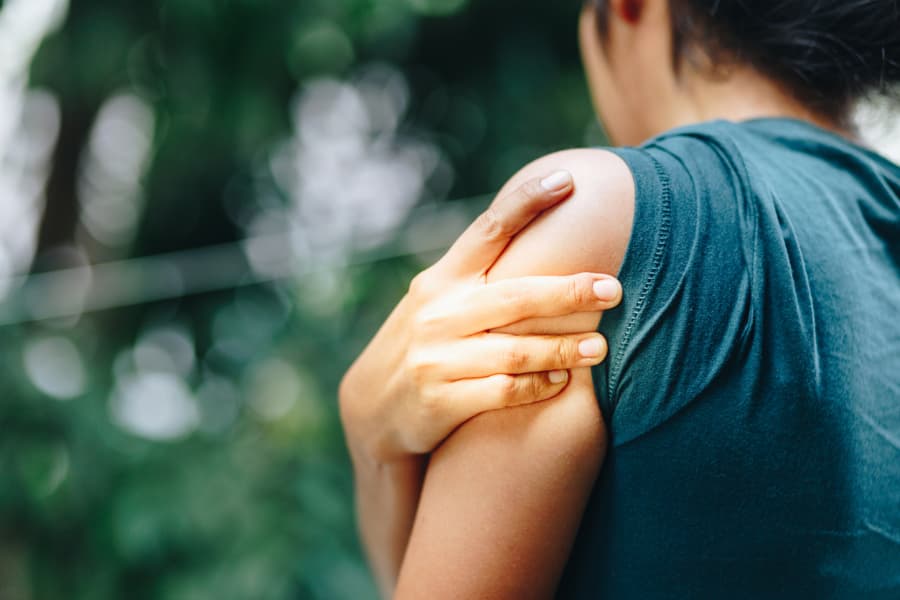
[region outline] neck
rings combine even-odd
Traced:
[[[721,119],[737,122],[758,118],[775,117],[792,118],[806,121],[849,138],[855,138],[854,133],[842,124],[811,110],[784,90],[781,86],[748,67],[733,70],[721,77],[715,78],[686,68],[670,85],[672,98],[671,109],[662,116],[669,122],[657,124],[667,129],[698,122]]]

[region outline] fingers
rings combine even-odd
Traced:
[[[565,370],[551,373],[533,373],[518,375],[495,375],[487,377],[461,380],[448,385],[447,403],[445,408],[456,422],[462,422],[484,412],[514,406],[524,405],[551,399],[560,394],[568,384],[570,374]]]
[[[423,315],[423,325],[459,336],[507,326],[526,319],[566,316],[572,314],[605,311],[618,305],[622,297],[621,285],[616,279],[606,275],[583,273],[578,275],[554,277],[545,276],[509,279],[467,289],[463,298],[455,297],[439,304]]]
[[[512,239],[543,211],[558,203],[569,195],[573,189],[573,179],[567,171],[559,171],[541,179],[531,179],[511,193],[495,200],[458,239],[441,261],[441,267],[456,275],[481,275],[490,268]]]
[[[433,365],[440,370],[440,377],[450,380],[485,377],[497,374],[523,374],[595,366],[606,358],[608,348],[604,337],[597,333],[577,334],[561,336],[524,336],[489,333],[464,339],[455,343],[451,351],[444,352],[442,361],[434,361]]]

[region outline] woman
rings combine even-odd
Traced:
[[[465,277],[438,268],[422,277],[383,330],[346,377],[341,400],[357,475],[361,530],[385,593],[401,598],[796,597],[900,598],[900,227],[900,168],[854,142],[849,115],[856,100],[900,85],[900,9],[894,0],[785,0],[765,2],[678,0],[595,0],[585,5],[579,30],[584,62],[597,109],[613,142],[640,148],[568,151],[541,158],[514,176],[506,189],[559,168],[572,172],[575,194],[524,229],[487,269],[481,299],[447,317],[427,299],[452,297]],[[609,341],[610,358],[592,370],[568,360],[551,363],[545,347],[536,343],[533,360],[510,346],[491,351],[492,336],[521,341],[594,329],[599,315],[566,304],[556,312],[514,310],[504,330],[482,307],[494,286],[519,277],[584,272],[618,273],[623,290],[621,306],[604,317],[600,330]],[[506,357],[508,374],[571,367],[567,385],[552,400],[485,412],[504,403],[488,392],[480,406],[465,391],[499,371]],[[445,323],[444,339],[404,324],[416,314],[418,323]],[[436,414],[429,437],[422,437],[413,414]],[[471,364],[445,348],[468,348]],[[465,419],[436,449],[431,446]]]

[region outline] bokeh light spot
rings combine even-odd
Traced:
[[[84,393],[86,382],[86,373],[80,352],[73,342],[63,337],[45,337],[31,340],[27,343],[24,354],[24,364],[27,375],[36,388],[46,395],[63,400],[71,399]]]
[[[333,23],[326,21],[320,21],[305,26],[296,36],[292,50],[289,57],[289,65],[295,76],[307,75],[311,73],[337,73],[345,69],[352,64],[355,55],[352,43],[345,33]]]
[[[125,430],[138,436],[157,441],[167,441],[181,438],[192,432],[199,422],[199,411],[195,400],[186,384],[177,376],[167,373],[138,373],[125,376],[119,380],[111,398],[110,409],[114,421]]]
[[[297,372],[291,365],[284,361],[275,358],[264,363],[251,375],[249,385],[249,398],[252,408],[263,420],[274,421],[286,416],[296,404],[303,388],[300,378]]]
[[[166,372],[186,377],[192,372],[195,362],[195,353],[193,340],[187,331],[174,327],[167,327],[153,329],[142,335],[134,349],[134,364],[139,371],[150,372]]]

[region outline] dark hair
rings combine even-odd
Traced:
[[[683,57],[685,52],[699,50],[718,68],[729,63],[747,63],[781,84],[798,99],[829,118],[844,122],[854,101],[871,93],[895,94],[900,83],[900,0],[721,0],[669,0],[676,58]],[[608,0],[592,0],[596,8],[601,35],[606,32],[608,17]]]

